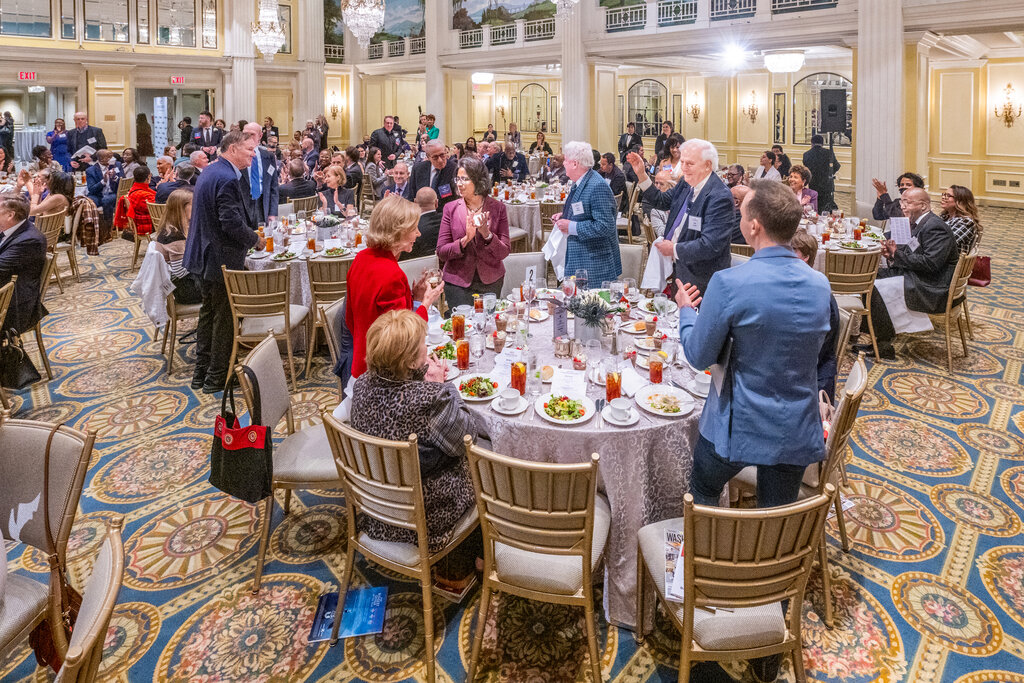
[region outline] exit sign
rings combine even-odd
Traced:
[[[37,73],[34,71],[20,71],[18,75],[18,81],[36,81],[37,77]]]
[[[170,84],[175,85],[183,85],[185,82],[185,76],[170,76]]]

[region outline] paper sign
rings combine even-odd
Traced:
[[[335,248],[342,248],[341,239],[330,238],[323,241],[325,250]]]
[[[524,280],[532,282],[536,281],[536,266],[530,266],[526,268]]]
[[[558,304],[552,317],[552,326],[553,324],[552,335],[553,338],[562,337],[568,337],[568,332],[567,311],[564,305]]]
[[[551,389],[551,393],[558,396],[568,396],[572,398],[583,398],[586,394],[586,375],[585,371],[581,371],[559,368],[554,371],[552,379]]]
[[[694,216],[689,216],[689,220],[687,224],[687,229],[697,232],[702,232],[702,218]]]
[[[898,245],[907,244],[911,239],[911,231],[909,218],[904,217],[894,217],[889,219],[888,226],[890,233],[890,238]]]

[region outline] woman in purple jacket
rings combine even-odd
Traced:
[[[473,294],[493,293],[500,296],[505,272],[503,260],[511,252],[507,214],[503,204],[490,196],[491,176],[483,162],[471,155],[460,159],[455,182],[461,196],[459,200],[449,203],[444,207],[437,244],[437,256],[442,265],[446,300],[449,307],[473,304]]]

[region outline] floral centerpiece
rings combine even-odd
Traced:
[[[612,305],[595,290],[581,295],[575,296],[569,299],[566,306],[567,310],[575,316],[575,336],[577,340],[599,339],[608,329],[613,316],[617,308]]]

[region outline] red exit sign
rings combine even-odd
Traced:
[[[170,76],[170,84],[175,85],[183,85],[185,82],[185,76]]]
[[[37,77],[37,73],[34,71],[20,71],[18,75],[18,81],[36,81]]]

